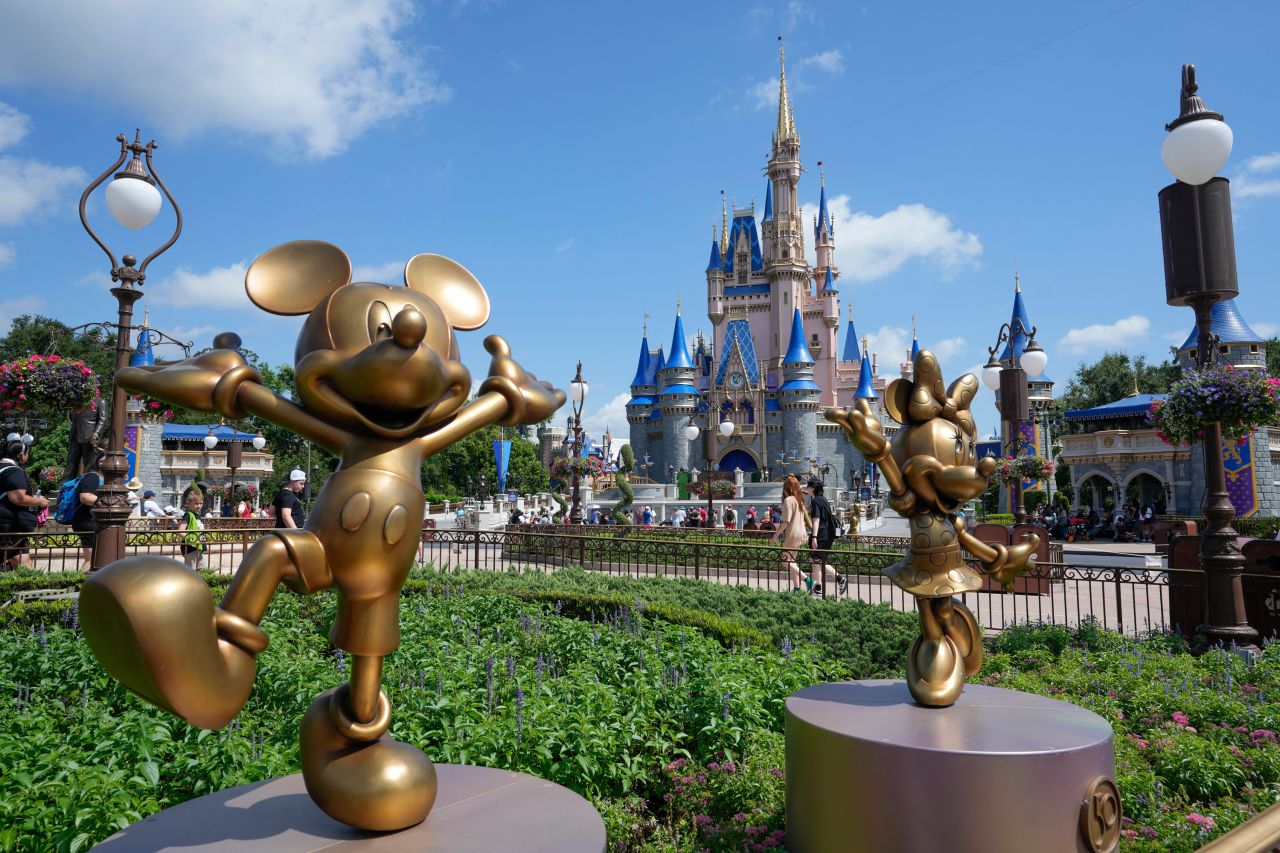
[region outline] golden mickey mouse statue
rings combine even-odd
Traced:
[[[996,463],[991,457],[976,461],[976,426],[969,409],[978,388],[976,376],[967,373],[944,390],[941,369],[933,353],[921,350],[915,359],[913,381],[896,380],[887,387],[884,404],[890,416],[904,427],[889,442],[865,400],[859,400],[855,408],[830,408],[824,416],[841,427],[866,460],[877,464],[890,488],[889,505],[910,520],[910,546],[902,560],[884,570],[895,585],[917,598],[922,635],[914,641],[907,660],[907,686],[920,705],[939,707],[953,705],[961,692],[966,678],[980,670],[983,656],[982,641],[974,615],[953,595],[981,589],[984,581],[964,560],[963,547],[989,575],[1008,588],[1014,579],[1032,568],[1039,539],[1034,533],[1017,546],[984,544],[965,529],[962,506],[985,491]]]
[[[233,418],[252,415],[293,431],[340,456],[340,465],[321,490],[303,529],[275,529],[249,549],[220,605],[214,608],[208,587],[178,561],[156,556],[128,557],[107,566],[84,583],[79,606],[84,633],[100,663],[131,692],[201,728],[222,728],[242,709],[253,684],[256,655],[268,646],[268,636],[258,625],[281,582],[304,594],[334,586],[339,606],[329,639],[353,660],[349,682],[319,695],[304,716],[300,736],[304,780],[311,798],[334,819],[361,829],[386,831],[407,828],[425,819],[436,797],[435,767],[420,750],[389,738],[390,703],[380,687],[383,658],[399,646],[398,595],[416,553],[425,502],[419,476],[423,460],[485,425],[538,424],[564,403],[565,395],[520,368],[499,336],[484,340],[493,362],[477,398],[468,404],[471,376],[459,361],[454,329],[475,330],[489,318],[489,300],[481,284],[462,266],[440,255],[418,254],[405,266],[405,287],[350,282],[353,266],[344,252],[327,242],[299,241],[278,246],[257,259],[246,274],[246,288],[253,303],[274,314],[306,316],[295,350],[296,403],[272,393],[236,350],[219,348],[177,363],[119,370],[117,381],[124,389]]]

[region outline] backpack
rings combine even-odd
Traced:
[[[81,481],[85,475],[64,482],[61,487],[54,513],[54,517],[57,522],[63,524],[70,524],[80,505],[78,498],[77,491]]]
[[[819,517],[815,518],[815,534],[824,527],[833,541],[841,537],[841,531],[838,522],[830,508],[829,504],[825,499],[819,503],[815,500],[815,504],[819,512]]]

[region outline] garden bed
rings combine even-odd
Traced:
[[[394,708],[393,735],[424,748],[437,761],[508,767],[563,783],[590,798],[605,816],[612,850],[760,850],[785,846],[782,730],[785,697],[805,685],[840,678],[895,676],[915,631],[914,616],[854,601],[835,602],[694,581],[600,577],[576,569],[551,573],[443,573],[421,568],[408,580],[401,608],[402,646],[387,662],[386,688]],[[20,850],[84,850],[118,828],[172,804],[216,790],[297,771],[296,724],[315,694],[343,679],[350,663],[326,639],[335,604],[331,593],[304,599],[284,592],[262,623],[271,635],[248,706],[226,731],[195,730],[134,698],[100,670],[79,633],[73,601],[38,602],[0,611],[0,691],[11,700],[0,726],[0,848]],[[1053,696],[1090,708],[1108,719],[1116,729],[1117,776],[1125,806],[1124,849],[1190,851],[1275,801],[1279,776],[1280,647],[1273,645],[1253,668],[1222,651],[1192,659],[1174,637],[1136,641],[1089,628],[1011,628],[993,642],[981,681]],[[80,575],[0,577],[0,601],[21,589],[77,586]]]

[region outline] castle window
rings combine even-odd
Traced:
[[[1229,354],[1229,346],[1219,346],[1219,353],[1225,355]]]
[[[740,268],[737,274],[737,280],[739,284],[747,284],[747,272],[745,268]]]
[[[1259,345],[1255,344],[1250,345],[1250,350],[1251,354],[1259,354]]]

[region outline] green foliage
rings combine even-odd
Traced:
[[[1280,338],[1272,336],[1263,343],[1266,353],[1266,371],[1269,376],[1280,376]]]
[[[553,500],[557,505],[557,510],[553,513],[552,518],[553,523],[557,523],[563,520],[569,508],[569,504],[566,498],[557,492],[552,492],[551,496]]]
[[[536,445],[513,434],[512,430],[491,425],[461,439],[426,461],[423,466],[423,483],[428,490],[453,495],[474,494],[479,487],[479,478],[483,475],[489,488],[496,489],[497,473],[492,441],[501,438],[511,439],[507,481],[508,488],[523,494],[545,491],[548,485],[547,473],[538,458]],[[466,486],[471,481],[470,492]]]
[[[98,376],[100,393],[109,398],[115,363],[115,336],[100,330],[74,336],[68,333],[68,326],[58,320],[38,314],[23,314],[14,319],[7,334],[0,338],[0,361],[9,361],[32,354],[57,354],[64,357],[83,361]]]
[[[887,606],[846,599],[837,601],[779,593],[747,587],[734,587],[691,579],[627,578],[591,573],[578,568],[565,568],[552,572],[461,572],[442,575],[465,585],[467,590],[539,590],[551,597],[564,596],[571,591],[642,601],[648,609],[670,604],[683,610],[709,614],[766,635],[774,646],[812,644],[820,650],[823,658],[840,667],[850,678],[900,677],[908,648],[918,632],[915,614],[898,612]],[[432,570],[419,570],[414,577],[438,578]]]
[[[652,618],[636,606],[592,622],[556,615],[553,607],[503,595],[478,595],[453,584],[436,583],[432,594],[406,595],[401,604],[402,646],[386,661],[385,686],[395,710],[392,735],[426,750],[436,761],[505,767],[565,784],[599,804],[615,837],[614,849],[650,849],[656,841],[671,850],[689,851],[708,846],[702,824],[686,821],[689,797],[667,806],[661,795],[672,787],[672,761],[683,758],[704,769],[736,762],[744,776],[722,769],[704,784],[711,813],[724,822],[739,810],[772,827],[780,825],[782,795],[780,741],[787,695],[835,674],[815,651],[803,646],[786,655],[743,643],[728,649],[700,632]],[[313,696],[349,673],[349,661],[330,647],[325,634],[337,606],[332,594],[321,593],[307,599],[278,595],[263,623],[272,643],[259,658],[256,685],[244,712],[223,732],[198,731],[139,701],[100,670],[78,632],[58,624],[0,632],[0,692],[16,699],[0,723],[0,848],[19,850],[83,850],[124,825],[196,795],[297,771],[296,727]],[[643,812],[652,818],[637,827],[626,817]]]
[[[1087,623],[1076,629],[1045,626],[1024,626],[1008,629],[995,639],[979,678],[985,683],[1052,696],[1086,707],[1107,719],[1115,731],[1116,775],[1126,818],[1126,851],[1191,851],[1275,802],[1280,792],[1280,705],[1273,700],[1280,692],[1280,645],[1270,644],[1261,661],[1251,667],[1235,655],[1216,650],[1198,658],[1189,655],[1181,639],[1162,635],[1136,641]]]
[[[1056,401],[1057,407],[1061,412],[1089,408],[1118,400],[1138,392],[1153,394],[1166,393],[1171,385],[1182,373],[1176,362],[1167,360],[1155,365],[1147,364],[1144,355],[1133,358],[1126,354],[1109,352],[1093,363],[1081,364],[1069,380],[1065,390]]]
[[[633,520],[630,512],[634,499],[634,493],[629,482],[629,476],[634,467],[634,454],[629,444],[624,444],[620,451],[616,477],[616,482],[622,497],[610,510],[609,519],[613,524],[626,525],[632,524]]]

